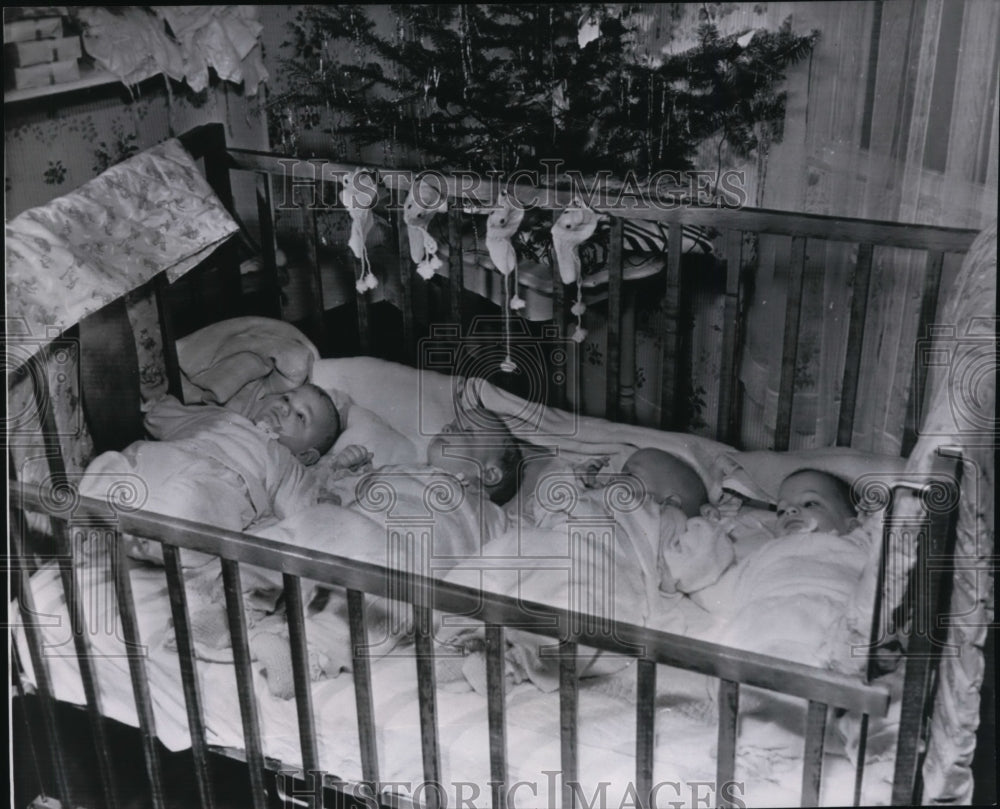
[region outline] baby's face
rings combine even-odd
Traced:
[[[808,472],[791,475],[783,482],[778,494],[777,515],[777,528],[780,535],[814,532],[842,535],[851,531],[854,515],[834,482],[826,475]]]
[[[503,452],[504,435],[477,430],[471,425],[465,425],[456,420],[446,425],[439,434],[432,439],[427,451],[427,462],[432,466],[467,480],[482,479],[488,468],[499,467]]]
[[[688,593],[694,592],[715,582],[732,563],[734,558],[732,543],[721,526],[715,525],[702,518],[686,519],[680,510],[668,507],[663,510],[658,564],[660,575],[660,590],[667,593],[681,592]]]
[[[251,413],[251,420],[267,428],[276,435],[278,441],[297,454],[319,446],[323,440],[336,426],[335,411],[331,402],[321,391],[311,386],[306,385],[284,393],[268,395],[259,400]]]

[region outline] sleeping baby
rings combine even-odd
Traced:
[[[153,404],[143,422],[153,441],[137,441],[120,452],[106,452],[90,463],[79,488],[82,495],[106,497],[117,481],[139,478],[147,496],[141,507],[151,511],[238,531],[282,518],[318,501],[316,482],[306,469],[331,448],[341,429],[339,412],[330,397],[318,386],[306,384],[289,391],[262,397],[245,408],[245,415],[213,404],[183,405],[170,395]],[[163,562],[159,543],[135,538],[128,552],[135,558]],[[186,550],[185,565],[201,564],[214,557]]]
[[[684,592],[716,617],[716,623],[709,640],[798,662],[856,672],[859,667],[848,645],[847,629],[855,628],[858,640],[864,636],[871,616],[873,589],[871,578],[876,575],[879,544],[860,525],[850,503],[849,488],[833,476],[814,470],[802,470],[787,477],[780,487],[778,509],[778,535],[745,558],[737,561],[723,523],[697,518],[689,520],[683,532],[661,539],[660,556],[661,590]]]

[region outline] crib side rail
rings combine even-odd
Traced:
[[[839,374],[841,391],[835,442],[840,446],[852,445],[855,417],[864,403],[861,360],[869,312],[874,250],[894,247],[924,253],[925,267],[914,261],[908,268],[925,273],[917,334],[926,338],[937,304],[945,254],[966,252],[977,232],[965,229],[739,207],[701,206],[640,192],[596,186],[588,189],[587,204],[613,218],[608,263],[605,417],[630,423],[636,419],[634,377],[634,325],[623,326],[623,314],[634,316],[630,285],[623,283],[622,221],[633,220],[657,221],[670,235],[664,261],[663,309],[661,342],[659,426],[664,429],[687,429],[683,415],[689,406],[680,354],[681,312],[679,306],[682,284],[680,238],[684,226],[719,230],[720,262],[725,264],[717,352],[721,360],[712,416],[716,438],[737,447],[743,445],[743,391],[739,372],[747,321],[747,250],[741,250],[745,238],[773,235],[792,239],[776,410],[769,448],[786,450],[792,442],[792,419],[802,329],[811,329],[808,307],[822,285],[807,257],[831,242],[856,245],[845,357]],[[338,191],[341,178],[359,166],[323,160],[312,160],[230,148],[224,158],[231,169],[256,173],[259,189],[280,180],[286,198],[278,204],[272,194],[259,195],[265,262],[273,274],[273,221],[278,208],[298,207],[306,219],[303,235],[310,257],[308,314],[304,327],[324,350],[323,289],[318,277],[316,214],[340,206]],[[437,174],[447,190],[452,204],[445,236],[449,244],[448,292],[450,321],[463,324],[462,238],[458,222],[462,210],[486,210],[495,203],[498,182],[468,174]],[[407,229],[399,210],[394,225],[399,232],[400,307],[403,321],[404,360],[415,365],[418,355],[414,341],[420,300],[409,255]],[[569,203],[575,189],[514,182],[503,187],[525,207],[558,212]],[[560,336],[565,336],[569,295],[553,267],[551,321]],[[370,354],[377,338],[370,331],[367,294],[355,293],[360,353]],[[419,172],[376,168],[376,179],[402,198]],[[910,412],[916,412],[924,395],[925,379],[920,358],[916,356],[910,376]],[[557,384],[548,394],[549,405],[565,407],[566,391]],[[912,428],[904,428],[904,451],[910,449]],[[313,201],[303,207],[298,191]],[[545,374],[565,380],[561,373]]]
[[[294,599],[301,577],[348,589],[363,770],[366,783],[378,783],[378,755],[371,694],[371,678],[361,650],[367,646],[362,593],[399,599],[401,592],[412,605],[417,644],[418,685],[425,783],[442,783],[434,681],[431,610],[457,614],[483,621],[487,629],[491,774],[493,782],[507,783],[502,667],[505,625],[560,640],[560,702],[564,803],[573,806],[573,784],[578,783],[575,730],[577,708],[576,657],[578,645],[638,657],[636,721],[636,788],[642,796],[652,788],[657,663],[719,678],[719,783],[732,783],[736,751],[736,720],[741,686],[755,686],[809,701],[802,793],[803,805],[813,805],[819,796],[827,712],[832,707],[869,716],[884,716],[888,710],[889,691],[836,673],[612,620],[598,627],[582,613],[535,604],[423,576],[165,516],[141,512],[109,514],[106,503],[81,496],[70,521],[83,521],[90,531],[105,529],[116,541],[123,532],[162,542],[168,562],[168,581],[175,613],[184,611],[175,548],[194,549],[221,557],[248,764],[255,809],[265,809],[264,760],[240,583],[240,564],[250,564],[283,573],[287,598]],[[293,606],[290,622],[295,689],[303,757],[308,778],[316,779],[317,747],[309,694],[306,641],[297,609]],[[199,716],[195,663],[189,643],[179,643],[186,692],[200,776],[204,776],[204,725]],[[133,688],[147,745],[150,782],[160,777],[151,741],[155,736],[149,692],[141,665],[133,670]],[[12,511],[49,512],[46,500],[38,486],[11,483]],[[119,609],[134,615],[132,599],[118,574]],[[494,788],[495,806],[504,805],[502,792]],[[182,615],[179,640],[188,621]],[[428,792],[428,804],[435,805],[435,796]],[[312,782],[317,790],[323,785],[321,778]]]

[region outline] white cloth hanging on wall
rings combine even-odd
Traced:
[[[268,73],[263,64],[259,39],[262,27],[256,19],[256,8],[252,6],[223,5],[219,6],[176,6],[126,7],[112,11],[105,7],[82,7],[75,12],[84,26],[83,42],[85,50],[103,68],[116,75],[126,84],[133,85],[160,73],[178,81],[186,81],[193,91],[200,92],[209,85],[210,67],[222,79],[237,84],[242,83],[247,96],[256,95],[260,83],[267,80]]]

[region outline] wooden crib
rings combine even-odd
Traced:
[[[62,580],[72,615],[86,611],[73,581],[74,536],[80,533],[116,538],[125,531],[162,541],[191,735],[194,772],[201,807],[218,806],[207,741],[179,549],[192,548],[221,557],[245,743],[241,751],[222,751],[245,760],[254,809],[275,805],[322,805],[324,791],[334,789],[368,806],[378,803],[379,759],[368,661],[363,654],[354,654],[354,678],[365,786],[345,784],[333,773],[300,776],[298,804],[289,795],[290,779],[274,779],[280,764],[263,756],[241,590],[240,565],[251,564],[280,572],[284,578],[302,758],[305,774],[320,773],[301,602],[302,578],[344,586],[348,592],[353,650],[365,647],[364,594],[390,595],[384,568],[142,511],[109,518],[102,503],[84,498],[75,500],[71,520],[62,507],[66,475],[54,430],[43,430],[52,480],[48,487],[10,481],[11,529],[22,613],[41,711],[40,739],[51,762],[44,786],[66,806],[75,806],[61,750],[60,731],[28,584],[32,554],[25,513],[49,514],[56,553],[63,555]],[[874,250],[886,246],[925,251],[927,271],[917,327],[923,335],[934,320],[945,254],[966,252],[976,234],[969,231],[748,209],[682,207],[662,211],[627,205],[614,210],[608,265],[607,419],[629,418],[633,404],[621,397],[623,284],[622,221],[629,216],[666,222],[670,237],[662,284],[664,319],[661,428],[675,428],[684,383],[678,368],[682,286],[681,227],[706,225],[725,232],[723,368],[718,384],[718,439],[737,446],[741,428],[741,399],[737,365],[742,345],[741,321],[747,280],[740,255],[744,234],[780,234],[792,240],[774,450],[788,449],[807,245],[817,239],[858,244],[838,435],[842,446],[850,445],[855,409],[866,394],[860,362]],[[634,790],[644,806],[653,786],[652,753],[658,663],[718,677],[718,786],[733,782],[740,687],[756,686],[809,700],[800,804],[818,804],[828,708],[845,710],[877,718],[888,709],[888,690],[821,670],[617,622],[610,633],[590,631],[581,616],[536,604],[529,629],[557,639],[561,648],[559,705],[563,806],[580,801],[569,786],[578,769],[575,729],[578,696],[574,661],[578,644],[638,656]],[[414,775],[429,784],[441,783],[430,612],[474,613],[486,624],[491,805],[504,807],[509,796],[503,678],[504,625],[526,626],[523,606],[512,599],[407,574],[404,587],[414,612],[424,772]],[[204,159],[205,173],[222,202],[233,209],[231,174],[247,172],[253,175],[260,221],[264,297],[254,312],[231,298],[239,283],[239,251],[231,244],[218,250],[191,286],[222,290],[224,306],[216,315],[247,313],[281,316],[273,209],[287,185],[315,182],[315,165],[270,154],[226,148],[221,125],[190,131],[182,140],[194,157]],[[936,629],[910,637],[892,800],[901,806],[920,801],[920,770],[942,630]],[[933,616],[946,610],[951,569],[938,563],[953,545],[955,511],[937,508],[949,483],[945,480],[895,488],[893,500],[915,493],[929,506],[918,530],[920,553],[915,569],[930,585],[918,595]],[[97,452],[141,437],[139,417],[121,416],[108,425],[110,394],[122,395],[110,360],[97,386],[83,392]],[[104,793],[104,806],[117,807],[113,770],[86,634],[77,632],[74,641]],[[148,680],[142,655],[128,657],[152,806],[166,806]],[[466,197],[447,214],[452,240],[448,278],[442,282],[452,323],[465,324],[460,233],[463,206],[489,207],[491,199]],[[398,216],[403,342],[409,363],[419,364],[417,292],[404,223]],[[163,279],[156,281],[170,388],[179,393],[181,380],[174,341],[180,336],[170,304],[194,293],[169,289]],[[313,305],[302,326],[321,348],[327,348],[315,216],[300,236],[317,270],[310,280]],[[126,643],[141,646],[126,565],[117,565],[114,580]],[[105,356],[114,357],[118,347],[108,334],[131,340],[120,311],[97,315]],[[552,322],[558,334],[567,334],[569,294],[553,270]],[[368,305],[361,295],[355,305],[362,354],[370,347]],[[44,372],[29,367],[44,422],[51,423]],[[563,191],[542,190],[540,206],[557,212],[569,198]],[[547,391],[549,405],[565,405],[568,393],[557,383]],[[921,399],[926,381],[916,362],[911,397]],[[863,742],[853,796],[859,802],[864,763]],[[324,164],[322,178],[353,167]],[[85,333],[95,322],[81,324],[80,345],[94,346]],[[719,805],[739,805],[739,796],[719,794]],[[439,805],[435,789],[424,791],[427,806]],[[886,522],[886,542],[901,527]],[[44,365],[45,350],[30,362]]]

